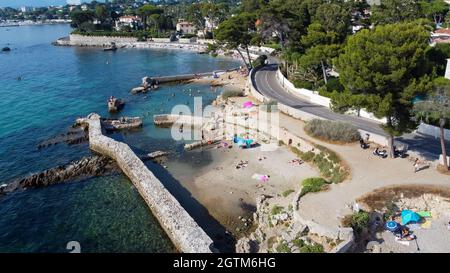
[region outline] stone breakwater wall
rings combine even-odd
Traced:
[[[117,46],[122,46],[128,44],[137,42],[137,38],[131,37],[120,37],[98,36],[86,36],[75,34],[71,34],[67,45],[76,46],[95,46],[104,47],[109,46],[112,42],[116,43]]]
[[[187,81],[201,78],[205,78],[214,76],[214,74],[220,74],[239,70],[238,66],[237,68],[233,68],[225,70],[217,70],[209,72],[196,73],[184,74],[177,75],[163,76],[146,76],[142,78],[142,87],[145,84],[150,85],[152,80],[156,80],[159,83],[165,83],[174,82]]]
[[[91,114],[86,118],[76,121],[88,124],[89,128],[89,136],[90,148],[94,151],[110,157],[116,161],[118,165],[131,181],[137,189],[176,247],[181,251],[187,253],[210,253],[214,251],[212,240],[194,220],[164,186],[134,153],[128,145],[114,140],[102,134],[100,118],[97,114]]]
[[[207,44],[189,43],[183,40],[178,42],[170,42],[170,39],[166,38],[153,38],[152,41],[139,42],[137,38],[133,37],[124,37],[102,36],[87,36],[76,34],[71,34],[70,36],[59,39],[53,44],[61,46],[70,46],[93,47],[109,47],[111,43],[115,43],[117,47],[135,48],[150,49],[178,49],[191,51],[198,52],[204,52],[208,48]]]

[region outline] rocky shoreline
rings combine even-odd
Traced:
[[[105,156],[90,156],[88,157],[83,157],[82,159],[68,163],[68,164],[59,166],[15,180],[7,184],[0,185],[0,196],[7,194],[20,189],[25,190],[31,188],[43,187],[65,182],[68,181],[79,180],[85,178],[102,175],[106,173],[118,170],[118,168],[115,161]]]

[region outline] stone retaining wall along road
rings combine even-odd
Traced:
[[[108,156],[114,159],[122,170],[132,182],[152,211],[175,245],[180,251],[188,253],[210,253],[214,251],[213,246],[213,241],[186,211],[164,186],[134,153],[127,144],[121,143],[103,135],[101,129],[100,117],[96,114],[90,114],[89,117],[78,121],[89,124],[89,136],[90,148],[94,151]]]
[[[323,118],[286,105],[278,102],[278,110],[283,113],[300,120],[307,121],[314,119],[325,119]],[[259,101],[265,103],[271,100],[267,98],[262,94],[254,87],[255,85],[253,81],[255,70],[254,68],[250,73],[249,77],[249,81],[250,93]],[[365,136],[366,133],[369,133],[371,141],[380,145],[387,146],[388,142],[387,137],[368,132],[364,130],[358,129],[362,136]],[[297,96],[302,96],[306,97],[306,94]]]

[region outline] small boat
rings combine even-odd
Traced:
[[[142,127],[143,123],[142,119],[139,117],[122,117],[118,119],[102,119],[102,124],[105,129],[105,130],[110,131],[121,130],[132,129]]]
[[[112,42],[110,47],[102,49],[104,50],[102,51],[116,51],[117,49],[117,47],[115,43],[113,42]]]
[[[108,100],[108,108],[109,112],[117,112],[121,110],[124,107],[125,103],[125,102],[121,100],[116,98],[113,96],[111,96]]]

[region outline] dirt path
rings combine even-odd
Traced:
[[[432,168],[427,169],[414,173],[413,163],[408,159],[382,159],[372,155],[372,148],[362,150],[358,144],[340,145],[329,144],[307,136],[303,130],[303,122],[284,115],[280,115],[280,125],[297,134],[336,151],[351,169],[351,178],[343,183],[332,185],[329,191],[306,195],[301,201],[299,207],[299,213],[306,219],[312,219],[316,222],[331,229],[336,229],[340,224],[340,217],[351,213],[349,206],[357,198],[364,194],[381,187],[398,184],[428,184],[450,186],[450,177],[446,175],[441,174]]]

